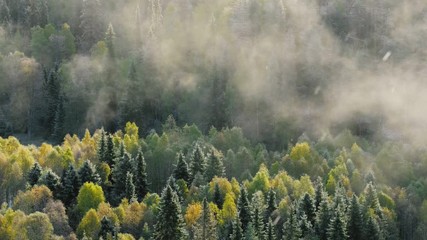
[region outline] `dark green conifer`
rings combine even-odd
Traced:
[[[133,160],[130,155],[129,153],[125,153],[122,157],[117,158],[112,173],[112,178],[114,186],[114,190],[116,199],[118,201],[124,197],[125,197],[126,193],[126,183],[127,173],[130,172],[130,173],[134,172],[133,164]]]
[[[300,202],[300,207],[299,211],[303,213],[305,213],[306,216],[308,221],[310,222],[310,224],[314,226],[315,222],[316,214],[314,202],[311,196],[307,193],[306,193]]]
[[[139,152],[135,160],[136,160],[135,184],[135,187],[136,195],[139,201],[141,201],[145,196],[148,192],[148,184],[146,168],[146,164],[142,151],[139,151]]]
[[[248,198],[248,194],[246,188],[247,187],[242,186],[241,189],[241,191],[238,199],[237,206],[238,213],[241,224],[241,226],[244,232],[245,232],[248,226],[251,221],[251,215],[250,206]]]
[[[98,143],[98,147],[97,154],[99,162],[105,162],[106,160],[106,139],[105,132],[102,128],[101,131],[101,135]]]
[[[268,220],[266,235],[266,240],[276,240],[276,233],[275,228],[272,222],[271,218],[268,219]]]
[[[315,229],[316,233],[320,240],[327,240],[327,230],[330,223],[331,217],[331,211],[329,202],[327,194],[324,190],[321,194],[321,199],[319,207],[319,209],[316,214],[316,225]]]
[[[129,172],[128,171],[126,176],[125,193],[125,197],[131,202],[136,200],[135,190],[135,186],[133,180],[133,174]]]
[[[292,206],[290,210],[290,214],[287,221],[285,222],[284,227],[284,235],[286,240],[299,240],[302,236],[301,227],[297,217],[298,214],[297,213],[294,206]]]
[[[104,154],[105,161],[110,167],[112,170],[114,167],[114,159],[116,158],[114,150],[113,136],[112,138],[111,134],[108,134],[106,137],[106,147],[105,156]]]
[[[101,221],[101,226],[99,234],[99,238],[101,238],[105,240],[110,239],[116,239],[117,235],[117,233],[116,229],[110,219],[105,216],[104,216]]]
[[[186,239],[187,235],[184,222],[181,211],[181,207],[176,192],[175,193],[169,185],[165,187],[162,193],[161,200],[159,204],[159,211],[157,215],[157,222],[155,225],[155,230],[154,234],[153,239],[158,240],[169,240],[173,239],[178,240],[182,240]]]
[[[243,230],[241,226],[242,226],[239,216],[236,216],[236,218],[232,223],[232,234],[231,232],[230,239],[233,240],[242,240],[244,239]]]
[[[201,148],[197,143],[193,152],[192,159],[190,166],[191,179],[191,183],[195,178],[195,177],[199,172],[203,177],[205,172],[206,166],[206,160],[203,152]]]
[[[268,220],[271,216],[272,213],[277,209],[276,198],[276,193],[271,187],[267,194],[266,203],[267,203],[267,207],[265,211],[265,220]]]
[[[179,152],[177,156],[178,159],[176,167],[173,174],[175,179],[182,179],[187,182],[188,185],[190,180],[190,175],[187,163],[186,162],[184,159],[182,152]]]
[[[208,160],[207,166],[205,174],[205,178],[207,182],[210,182],[215,176],[219,177],[223,177],[225,175],[225,171],[222,159],[215,151],[216,150],[212,149],[209,155]]]
[[[78,194],[80,186],[79,180],[77,172],[72,164],[70,164],[66,170],[64,172],[61,178],[62,189],[61,194],[61,199],[65,206],[70,206],[70,204],[74,201]]]
[[[213,201],[218,207],[218,208],[222,209],[224,201],[224,198],[221,193],[218,183],[215,183],[213,199]]]
[[[39,163],[37,162],[35,162],[33,166],[29,172],[27,178],[28,184],[31,186],[33,186],[37,184],[39,180],[42,175],[42,169]]]
[[[353,195],[350,207],[348,220],[347,227],[347,232],[350,239],[359,240],[360,238],[360,240],[364,239],[363,234],[363,220],[361,211],[361,207],[359,203],[358,198],[354,195]]]
[[[82,185],[87,182],[92,182],[96,184],[99,184],[101,181],[101,179],[99,175],[96,170],[95,166],[88,160],[86,160],[81,168],[80,168],[78,173],[79,177],[80,184]]]
[[[44,181],[45,185],[50,189],[55,197],[58,197],[59,193],[61,187],[60,180],[59,176],[52,171],[53,170],[48,170],[45,176]]]

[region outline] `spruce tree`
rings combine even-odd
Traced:
[[[212,214],[210,210],[208,200],[207,202],[206,197],[203,201],[203,204],[202,213],[197,223],[196,224],[196,230],[194,235],[194,239],[197,240],[214,240],[218,239],[218,236],[216,226],[216,221],[213,214]]]
[[[60,180],[59,176],[52,171],[53,170],[48,170],[45,176],[44,181],[45,185],[50,189],[55,197],[58,197],[59,193],[61,187]]]
[[[105,26],[102,20],[103,18],[101,10],[102,8],[99,0],[83,0],[83,6],[80,18],[80,24],[79,28],[81,31],[80,45],[83,51],[87,51],[96,43],[102,39],[103,33],[103,29],[105,29]]]
[[[104,160],[110,167],[112,170],[114,167],[114,159],[116,158],[114,150],[113,136],[112,138],[111,134],[108,134],[106,137],[106,148],[104,158]]]
[[[104,216],[100,222],[101,226],[98,237],[101,239],[101,238],[105,240],[112,239],[116,239],[117,235],[117,233],[116,229],[113,224],[111,220],[105,216]]]
[[[61,178],[62,189],[61,194],[61,199],[65,206],[70,206],[72,202],[73,203],[77,196],[79,191],[80,185],[78,176],[77,172],[72,164],[70,164],[66,170],[64,172]]]
[[[80,185],[82,185],[87,182],[92,182],[96,184],[99,184],[101,181],[101,179],[99,175],[96,170],[95,166],[88,160],[86,160],[83,165],[79,170],[78,175],[79,173],[79,177]]]
[[[243,231],[245,232],[248,226],[248,225],[251,221],[251,217],[250,206],[248,198],[248,194],[246,188],[246,187],[242,186],[241,189],[241,191],[238,199],[237,208],[239,217]]]
[[[163,191],[161,196],[161,200],[159,204],[159,211],[157,215],[157,221],[155,225],[155,230],[154,234],[153,239],[158,240],[169,240],[173,239],[178,240],[182,240],[186,239],[187,235],[184,222],[181,211],[181,207],[176,192],[174,192],[168,184]]]
[[[29,172],[27,177],[27,181],[30,186],[33,186],[37,184],[40,179],[42,175],[42,169],[39,163],[37,162],[35,162],[33,166]]]
[[[327,194],[324,190],[321,194],[321,199],[319,207],[319,209],[316,214],[316,225],[315,229],[316,233],[320,240],[327,240],[327,230],[330,223],[331,217],[331,211],[329,202]]]
[[[133,182],[133,174],[129,172],[128,171],[126,175],[125,192],[125,196],[130,202],[135,201],[136,197],[135,192],[135,186]]]
[[[236,218],[232,223],[232,234],[231,232],[230,239],[233,240],[242,240],[244,239],[242,225],[239,216],[236,216]]]
[[[377,240],[381,239],[381,233],[379,225],[377,221],[373,216],[369,216],[368,220],[366,224],[365,234],[365,238],[363,239],[370,240]]]
[[[133,163],[132,164],[133,161],[129,153],[125,153],[122,157],[116,159],[116,164],[115,162],[114,168],[112,172],[112,177],[116,199],[118,201],[124,197],[125,197],[126,183],[127,173],[130,172],[130,173],[134,172]]]
[[[315,193],[315,197],[314,201],[315,209],[316,213],[319,210],[320,204],[322,200],[323,192],[324,194],[324,189],[321,177],[318,177],[316,184]]]
[[[107,30],[105,34],[105,42],[107,46],[108,52],[110,59],[114,59],[115,57],[114,43],[115,35],[114,29],[111,23],[108,26]]]
[[[190,175],[187,163],[186,162],[184,159],[182,152],[179,152],[177,156],[178,159],[176,167],[173,173],[175,179],[182,179],[188,183],[186,184],[190,184]]]
[[[206,165],[206,161],[205,157],[201,148],[197,143],[193,152],[192,159],[190,166],[191,179],[191,183],[195,178],[195,177],[198,173],[202,175],[203,176],[205,172]]]
[[[263,220],[264,218],[264,214],[260,210],[258,207],[255,207],[252,212],[252,224],[251,224],[256,237],[260,240],[262,240],[266,239],[265,229],[265,225]]]
[[[266,198],[267,207],[265,211],[265,220],[268,220],[271,216],[272,213],[277,209],[276,198],[276,193],[271,187],[269,191],[267,194],[267,200]]]
[[[350,207],[348,221],[347,228],[347,232],[350,239],[359,240],[360,238],[360,240],[364,239],[363,234],[363,220],[361,211],[361,207],[359,203],[358,198],[354,195],[353,195]]]
[[[327,239],[330,240],[338,240],[347,239],[346,224],[344,218],[344,214],[340,208],[336,209],[333,217],[331,220],[327,229]]]
[[[213,202],[217,205],[219,209],[222,209],[224,202],[224,198],[221,193],[218,183],[215,183],[214,189]]]
[[[106,160],[106,139],[105,132],[102,128],[101,131],[101,135],[98,144],[98,149],[97,154],[99,162],[105,162]]]
[[[276,237],[275,228],[272,222],[271,218],[269,218],[268,221],[266,233],[266,240],[276,240]]]
[[[253,223],[249,223],[247,228],[245,232],[244,233],[244,239],[247,240],[260,240],[262,239],[258,237],[255,230],[253,225],[251,224]]]
[[[373,185],[371,181],[367,186],[365,190],[365,204],[364,204],[366,208],[371,209],[379,216],[381,215],[381,210],[379,201],[376,189],[374,185]]]
[[[307,193],[306,193],[300,202],[300,212],[304,212],[307,217],[308,222],[309,221],[311,225],[314,225],[315,223],[316,214],[314,202],[310,195]]]
[[[292,206],[290,210],[290,214],[287,220],[284,225],[284,233],[285,239],[290,240],[299,240],[302,236],[302,234],[300,224],[297,217],[297,213],[294,206]]]
[[[136,162],[135,183],[135,187],[136,195],[139,201],[141,201],[145,196],[148,192],[148,184],[146,168],[146,164],[142,151],[139,151],[139,152],[135,160]]]
[[[210,182],[215,176],[219,177],[223,177],[225,175],[225,171],[222,159],[215,151],[216,150],[212,149],[208,158],[208,162],[205,174],[205,178],[207,182]]]

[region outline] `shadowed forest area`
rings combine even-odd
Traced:
[[[427,5],[424,1],[370,0],[270,0],[0,0],[0,204],[0,239],[153,239],[157,240],[190,239],[270,240],[317,239],[427,239],[427,116],[425,112],[427,64]]]

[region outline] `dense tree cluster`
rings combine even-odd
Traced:
[[[153,133],[144,138],[132,138],[138,131],[138,126],[128,122],[126,129],[112,134],[98,129],[92,136],[87,131],[83,139],[68,134],[60,146],[52,146],[45,143],[39,147],[21,145],[16,138],[0,139],[1,187],[1,199],[4,203],[0,212],[0,236],[4,239],[48,239],[61,236],[67,239],[150,239],[378,239],[408,239],[421,238],[424,230],[426,204],[419,180],[407,186],[390,184],[383,171],[375,166],[381,162],[381,151],[376,155],[363,150],[355,143],[348,147],[331,142],[327,149],[324,141],[299,143],[282,153],[268,151],[257,145],[250,144],[241,136],[240,143],[245,150],[233,151],[239,131],[226,129],[207,136],[200,133],[195,126],[166,128],[161,137]],[[247,169],[232,167],[239,155],[250,156]],[[266,159],[257,167],[256,155],[263,151],[267,154]],[[295,168],[306,159],[310,159],[314,165],[303,169]],[[218,138],[218,134],[236,134],[228,141],[222,137]],[[112,142],[113,161],[110,160],[108,141]],[[328,151],[330,158],[322,157],[320,151]],[[152,168],[160,161],[163,169]],[[225,157],[220,147],[227,150]],[[297,164],[289,168],[289,162]]]

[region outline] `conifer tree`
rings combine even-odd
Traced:
[[[112,172],[112,178],[114,186],[116,196],[116,200],[119,200],[125,197],[126,183],[127,173],[130,172],[130,173],[134,172],[133,163],[132,164],[133,161],[129,153],[125,153],[122,157],[116,159],[116,164],[115,162],[114,168]]]
[[[336,211],[335,212],[333,217],[331,220],[327,229],[327,234],[328,240],[336,240],[347,239],[346,225],[343,214],[342,210],[339,208],[334,210]]]
[[[110,59],[114,59],[115,57],[114,43],[115,35],[114,29],[112,24],[110,23],[108,26],[107,30],[105,34],[105,42],[107,46],[108,52]]]
[[[65,206],[70,206],[70,205],[76,198],[78,194],[80,186],[79,180],[77,172],[72,164],[70,164],[66,170],[64,172],[61,178],[62,189],[61,194],[61,199]]]
[[[300,224],[297,217],[297,213],[295,209],[292,209],[295,207],[291,207],[290,212],[290,214],[287,221],[285,222],[284,227],[284,233],[285,239],[290,240],[299,240],[302,236],[302,234]]]
[[[251,224],[255,235],[259,240],[263,240],[266,238],[265,231],[265,225],[263,219],[264,219],[264,215],[260,210],[258,207],[255,207],[252,212],[252,224]]]
[[[366,225],[366,230],[365,238],[363,239],[370,240],[377,240],[381,239],[381,233],[379,225],[377,221],[373,216],[369,216]]]
[[[53,170],[48,170],[45,176],[44,182],[47,187],[52,191],[54,196],[57,197],[59,193],[61,185],[59,176],[52,171]]]
[[[33,186],[37,184],[40,179],[42,175],[42,169],[39,163],[37,162],[35,162],[33,166],[29,172],[27,177],[27,181],[30,186]]]
[[[347,227],[347,232],[350,239],[358,240],[359,239],[364,239],[363,234],[363,220],[361,211],[361,207],[359,203],[358,198],[354,195],[353,195],[350,207],[348,220]]]
[[[181,211],[181,207],[176,192],[175,193],[169,185],[165,187],[162,193],[161,200],[159,204],[159,211],[157,215],[157,221],[155,225],[155,230],[154,234],[153,239],[158,240],[169,240],[171,239],[182,240],[186,239],[187,235],[185,228],[184,222]]]
[[[376,189],[374,185],[373,185],[371,181],[367,186],[365,190],[365,202],[364,204],[366,208],[371,209],[379,216],[381,214],[381,210],[379,201]]]
[[[101,130],[101,134],[98,145],[98,149],[97,154],[99,162],[105,162],[106,160],[106,139],[105,132],[102,128]]]
[[[79,28],[82,30],[80,41],[80,45],[83,51],[87,51],[96,43],[102,39],[103,33],[103,29],[105,29],[105,26],[102,20],[103,18],[101,10],[102,8],[99,0],[83,0],[83,6],[80,18],[80,24]]]
[[[324,189],[322,181],[323,180],[319,177],[316,182],[315,195],[314,203],[315,205],[315,211],[317,212],[319,209],[321,201],[322,201],[322,197],[324,193]]]
[[[222,159],[215,151],[216,150],[212,149],[208,158],[208,162],[205,174],[205,178],[207,182],[210,182],[215,176],[219,177],[223,177],[225,175],[225,171]]]
[[[251,217],[250,206],[248,198],[248,194],[246,189],[247,188],[243,186],[242,185],[240,194],[239,196],[237,205],[239,218],[241,223],[241,226],[244,232],[245,232],[248,226],[248,225],[251,221]]]
[[[222,209],[224,202],[224,198],[221,193],[218,183],[215,183],[213,199],[213,201],[218,207],[218,208]]]
[[[109,165],[112,170],[114,166],[114,160],[116,156],[115,157],[114,148],[113,137],[109,133],[106,137],[106,149],[104,157],[104,161]]]
[[[311,225],[314,225],[315,223],[316,214],[314,202],[310,195],[307,193],[306,193],[300,202],[300,207],[299,211],[305,213],[306,216]]]
[[[105,216],[104,216],[100,222],[101,226],[98,237],[101,239],[101,238],[105,240],[110,239],[116,239],[117,235],[117,232],[113,224],[109,218]]]
[[[139,152],[135,160],[136,162],[135,183],[135,187],[136,195],[139,201],[141,201],[145,196],[148,192],[148,184],[146,168],[146,164],[142,151],[139,151]]]
[[[311,223],[308,219],[306,214],[303,212],[299,212],[299,223],[301,230],[301,236],[305,239],[313,239],[315,235],[314,228],[313,230],[313,226]]]
[[[325,191],[322,191],[321,196],[321,201],[319,207],[319,209],[316,214],[316,229],[315,227],[316,234],[319,238],[321,240],[327,240],[327,231],[330,221],[331,217],[331,213],[330,206],[327,194]]]
[[[175,179],[182,179],[187,182],[188,185],[190,180],[190,175],[187,163],[186,162],[184,159],[182,152],[179,152],[177,156],[178,159],[176,167],[173,174]]]
[[[207,202],[206,198],[203,200],[202,213],[196,225],[196,230],[194,235],[194,239],[199,240],[214,240],[218,239],[218,236],[216,226],[216,221],[213,215],[210,210],[208,200]]]
[[[96,184],[99,184],[101,181],[101,179],[99,175],[96,170],[95,166],[88,160],[86,160],[81,168],[80,168],[78,173],[79,177],[80,185],[82,185],[87,182],[92,182]]]
[[[265,220],[268,220],[271,216],[272,213],[277,209],[276,198],[276,193],[271,187],[268,193],[267,192],[267,197],[266,201],[267,205],[265,212]]]
[[[276,235],[274,226],[272,222],[271,218],[269,218],[268,221],[266,233],[266,240],[276,240]]]
[[[233,240],[243,240],[244,238],[243,234],[243,230],[241,226],[242,225],[240,219],[238,215],[237,215],[235,220],[232,223],[232,232],[230,236],[230,239]]]
[[[203,176],[205,172],[206,164],[206,160],[202,150],[200,146],[198,144],[195,146],[195,150],[193,151],[192,160],[190,165],[191,181],[192,182],[195,178],[198,173],[202,175]]]
[[[249,223],[247,228],[245,232],[244,233],[244,239],[247,240],[260,240],[262,239],[258,237],[255,230],[253,225],[251,224],[253,223]]]
[[[130,202],[135,201],[136,196],[135,193],[135,186],[133,182],[133,174],[129,172],[128,171],[126,176],[125,191],[125,196]]]

